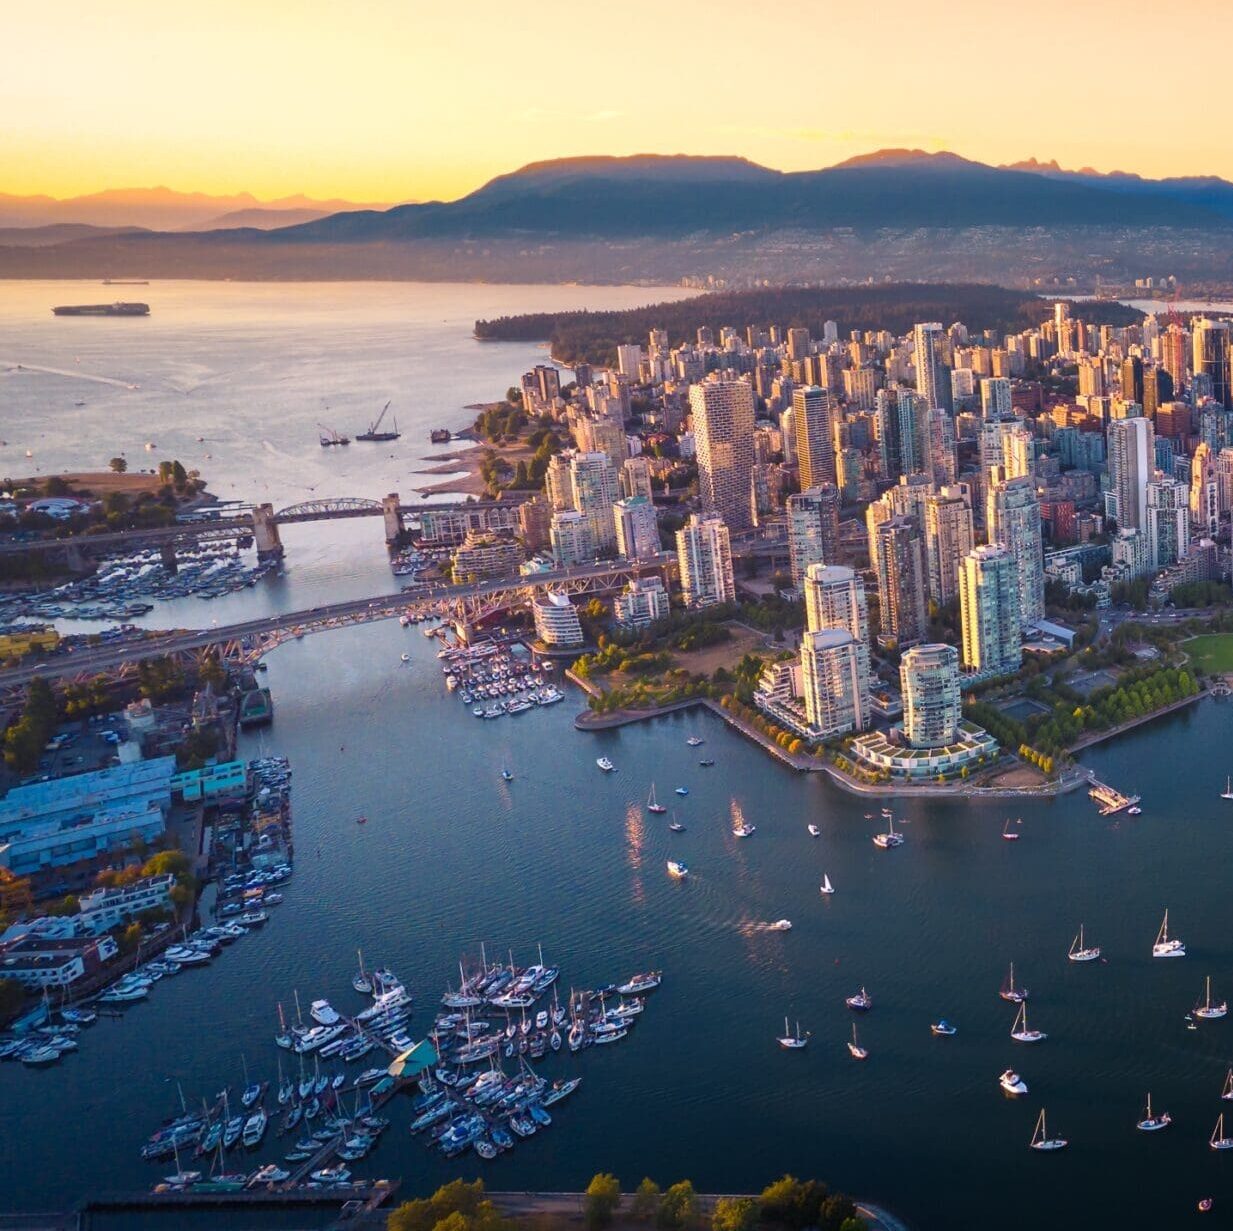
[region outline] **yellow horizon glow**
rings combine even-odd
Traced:
[[[537,0],[520,8],[495,0],[431,7],[417,0],[212,0],[204,6],[165,0],[49,0],[5,15],[6,69],[0,80],[0,193],[64,198],[109,189],[162,185],[219,195],[249,192],[263,200],[295,195],[377,202],[453,199],[527,162],[585,154],[681,153],[739,155],[782,170],[813,169],[885,146],[946,150],[992,164],[1035,158],[1152,176],[1217,174],[1233,180],[1233,152],[1215,102],[1202,122],[1177,97],[1165,49],[1152,36],[1164,17],[1157,0],[1043,0],[1019,10],[954,0],[926,21],[918,4],[890,0],[873,10],[808,1],[764,15],[743,0],[627,0],[601,7],[572,0]],[[1166,13],[1181,42],[1187,82],[1222,81],[1233,30],[1233,8],[1210,0],[1175,0]]]

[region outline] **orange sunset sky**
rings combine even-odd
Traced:
[[[595,3],[591,0],[470,0],[446,5],[414,0],[108,0],[50,0],[6,5],[0,102],[0,192],[68,196],[107,188],[156,185],[218,193],[248,190],[265,199],[297,192],[372,201],[453,198],[527,161],[587,153],[737,154],[786,170],[820,167],[886,145],[950,150],[993,164],[1031,157],[1153,175],[1216,173],[1233,178],[1233,141],[1222,97],[1233,39],[1233,5],[1224,0],[1041,0],[1008,6],[979,1],[861,4],[816,0],[764,6],[738,0]]]

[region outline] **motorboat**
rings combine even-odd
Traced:
[[[505,768],[501,770],[501,779],[507,783],[512,781],[514,776],[513,776],[512,772]]]
[[[1205,996],[1203,1001],[1192,1010],[1194,1016],[1204,1020],[1213,1020],[1225,1017],[1228,1012],[1228,1005],[1226,1001],[1212,1002],[1211,995],[1211,979],[1209,975],[1205,981]]]
[[[1170,938],[1168,928],[1168,912],[1166,908],[1160,929],[1152,950],[1152,956],[1156,958],[1171,958],[1185,956],[1186,952],[1184,942],[1176,937]]]
[[[680,786],[675,789],[675,793],[679,796],[687,796],[689,793],[688,787]]]
[[[715,766],[716,762],[714,758],[703,758],[698,761],[699,767],[710,768]]]
[[[615,991],[622,995],[636,995],[659,987],[662,981],[662,974],[656,971],[643,973],[634,975],[625,983],[618,986]]]
[[[938,1021],[931,1024],[930,1028],[932,1035],[940,1037],[950,1037],[957,1034],[957,1028],[943,1019],[939,1019]]]
[[[667,869],[670,876],[676,879],[685,879],[689,874],[689,870],[687,866],[684,862],[673,860],[667,861]]]
[[[596,760],[597,766],[605,773],[613,772],[616,768],[613,762],[608,757],[601,757]]]
[[[335,1166],[320,1169],[311,1173],[310,1178],[319,1183],[332,1184],[345,1183],[350,1177],[350,1172],[347,1168],[340,1166]]]
[[[756,826],[747,823],[742,820],[732,826],[732,833],[735,838],[742,839],[753,835],[756,831]]]
[[[1065,1148],[1069,1144],[1066,1139],[1058,1137],[1049,1137],[1047,1129],[1045,1108],[1042,1108],[1036,1124],[1030,1144],[1030,1148],[1039,1151],[1050,1152]]]
[[[1018,1073],[1011,1069],[1006,1069],[999,1078],[999,1085],[1006,1093],[1015,1096],[1028,1094],[1028,1085]]]
[[[1019,1007],[1019,1011],[1012,1026],[1011,1037],[1018,1042],[1028,1044],[1037,1043],[1043,1041],[1047,1038],[1047,1034],[1041,1031],[1028,1028],[1026,1016],[1026,1003],[1022,1002]]]
[[[1021,1004],[1028,999],[1030,993],[1026,987],[1018,986],[1015,981],[1014,965],[1011,961],[1007,978],[999,992],[1000,999],[1012,1003]]]
[[[1068,953],[1068,960],[1073,962],[1084,963],[1098,960],[1102,954],[1099,946],[1086,946],[1084,939],[1084,929],[1081,923],[1079,931],[1073,940]]]
[[[1138,1130],[1148,1132],[1160,1130],[1168,1126],[1172,1121],[1168,1112],[1162,1112],[1158,1114],[1153,1113],[1150,1093],[1148,1093],[1144,1117],[1136,1125]]]
[[[705,742],[702,738],[695,736],[691,736],[687,738],[686,742],[689,747],[699,747]]]
[[[807,1045],[809,1038],[809,1033],[801,1034],[799,1027],[799,1020],[796,1024],[794,1032],[789,1029],[788,1018],[784,1018],[784,1034],[776,1039],[782,1049],[793,1050],[802,1049]]]
[[[807,824],[807,830],[811,837],[816,838],[820,836],[820,828],[815,824]]]
[[[245,1147],[254,1148],[260,1143],[266,1131],[268,1118],[263,1108],[259,1108],[245,1123],[242,1134],[242,1140]]]
[[[786,931],[791,930],[792,926],[791,921],[785,918],[782,918],[766,925],[768,931]]]
[[[873,1006],[873,1002],[863,985],[858,993],[852,995],[845,998],[845,1003],[850,1009],[860,1012],[865,1012],[871,1010]]]

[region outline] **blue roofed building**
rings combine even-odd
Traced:
[[[171,805],[171,785],[177,762],[171,755],[14,788],[0,802],[0,866],[19,876],[87,860],[131,844],[136,838],[151,843],[163,835]]]

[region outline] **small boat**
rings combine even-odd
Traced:
[[[266,1131],[268,1120],[267,1116],[263,1108],[259,1108],[245,1123],[242,1132],[242,1141],[244,1146],[248,1148],[254,1148],[259,1145]]]
[[[930,1028],[932,1035],[942,1037],[950,1037],[957,1034],[957,1028],[949,1023],[944,1019],[940,1019],[936,1022],[931,1024]]]
[[[675,819],[667,825],[669,830],[676,833],[680,833],[685,831],[686,827]]]
[[[756,831],[756,826],[748,824],[742,820],[734,824],[732,829],[732,833],[735,838],[743,839],[753,835]]]
[[[1152,950],[1152,956],[1156,958],[1169,958],[1185,956],[1186,952],[1184,942],[1177,938],[1170,938],[1168,932],[1168,912],[1166,908],[1160,929]]]
[[[351,980],[354,990],[362,994],[371,993],[372,989],[372,980],[363,967],[362,952],[357,951],[358,965],[358,970]]]
[[[816,838],[820,836],[820,828],[815,824],[807,824],[807,830],[811,837]]]
[[[509,782],[513,780],[513,774],[507,769],[501,769],[501,776],[504,782]]]
[[[347,1168],[340,1166],[334,1166],[325,1168],[312,1172],[310,1178],[319,1183],[331,1184],[336,1183],[345,1183],[350,1177],[350,1172]]]
[[[852,1024],[852,1038],[847,1044],[847,1048],[853,1058],[862,1061],[868,1058],[868,1051],[858,1043],[857,1032],[855,1023]]]
[[[615,771],[615,765],[608,757],[601,757],[596,760],[597,766],[606,773]]]
[[[1233,800],[1233,775],[1226,778],[1226,788],[1224,792],[1221,792],[1220,797],[1226,800]]]
[[[322,1026],[329,1027],[337,1024],[340,1020],[340,1015],[332,1007],[327,1000],[322,999],[312,1002],[310,1008],[310,1016]]]
[[[1168,1126],[1171,1122],[1171,1118],[1168,1112],[1153,1114],[1150,1093],[1148,1093],[1144,1117],[1136,1125],[1138,1130],[1147,1132],[1160,1130]]]
[[[1011,1038],[1018,1042],[1028,1044],[1041,1042],[1047,1038],[1047,1034],[1038,1030],[1029,1029],[1026,1018],[1026,1003],[1022,1001],[1011,1032]]]
[[[676,879],[683,879],[688,876],[689,870],[686,864],[680,861],[670,860],[667,863],[667,869],[670,876]]]
[[[498,1151],[496,1146],[486,1138],[480,1137],[473,1142],[473,1147],[476,1153],[484,1160],[491,1160],[496,1158]]]
[[[1029,996],[1028,988],[1016,986],[1013,961],[1011,962],[1007,979],[999,992],[1000,998],[1007,1002],[1020,1004],[1027,1000]]]
[[[652,782],[646,807],[648,812],[655,814],[662,814],[668,811],[667,807],[658,803],[656,796],[655,786]]]
[[[1042,1107],[1030,1144],[1030,1148],[1040,1151],[1055,1151],[1065,1148],[1068,1144],[1067,1139],[1048,1136],[1044,1109]]]
[[[824,878],[819,890],[822,895],[832,895],[835,891],[828,874],[824,874]]]
[[[1207,976],[1205,982],[1205,996],[1203,1002],[1197,1005],[1192,1011],[1195,1017],[1206,1020],[1213,1020],[1225,1017],[1228,1012],[1228,1005],[1226,1001],[1212,1002],[1211,997],[1211,977]]]
[[[1230,1068],[1227,1072],[1220,1098],[1225,1101],[1233,1101],[1233,1068]]]
[[[687,745],[691,747],[696,747],[700,746],[705,742],[702,738],[695,736],[689,736],[686,741]]]
[[[1001,836],[1004,840],[1011,841],[1019,840],[1020,834],[1009,829],[1011,823],[1009,818],[1005,821]]]
[[[410,663],[411,659],[409,653],[403,652],[400,656],[400,661],[404,664]]]
[[[873,1002],[863,985],[858,993],[852,995],[845,998],[845,1003],[850,1009],[860,1012],[866,1012],[872,1009]]]
[[[202,1172],[193,1170],[187,1171],[181,1170],[163,1177],[163,1182],[173,1187],[181,1188],[190,1186],[202,1179]]]
[[[1197,1204],[1197,1208],[1199,1212],[1209,1212],[1213,1206],[1213,1201],[1211,1197],[1206,1197],[1199,1200]]]
[[[809,1033],[801,1034],[799,1027],[799,1020],[796,1024],[795,1032],[789,1031],[788,1020],[785,1016],[784,1023],[784,1034],[776,1040],[782,1049],[792,1050],[801,1049],[808,1045]]]
[[[1099,959],[1101,955],[1101,949],[1097,946],[1089,947],[1085,945],[1083,924],[1081,924],[1079,931],[1074,939],[1068,953],[1068,960],[1080,963],[1090,962]]]
[[[872,840],[874,845],[882,849],[892,849],[903,845],[905,838],[894,830],[893,817],[890,810],[884,809],[883,814],[888,820],[888,831],[876,834]]]
[[[700,760],[699,761],[699,766],[706,768],[714,767],[716,763],[714,758],[705,758]]]
[[[791,930],[792,926],[791,921],[785,918],[782,918],[766,925],[766,930],[775,931],[786,931]]]
[[[1210,1148],[1214,1150],[1222,1150],[1233,1149],[1233,1139],[1224,1135],[1223,1113],[1221,1113],[1209,1141]]]
[[[1003,1071],[999,1079],[999,1085],[1006,1093],[1015,1096],[1028,1094],[1028,1088],[1027,1084],[1018,1073],[1011,1069]]]
[[[675,793],[679,796],[687,796],[689,793],[688,787],[681,786],[676,788],[675,789]]]

